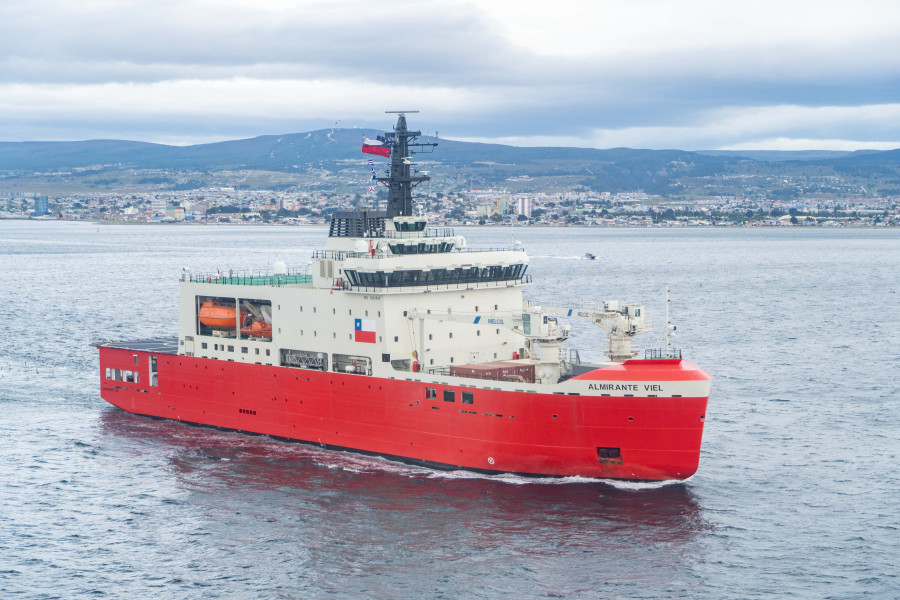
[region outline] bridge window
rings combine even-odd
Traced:
[[[411,222],[401,221],[394,221],[395,230],[400,231],[424,231],[426,223],[425,221],[415,221]]]
[[[364,272],[348,269],[344,273],[351,285],[367,287],[391,287],[437,285],[454,285],[461,284],[518,280],[524,275],[528,265],[520,264],[504,266],[500,265],[483,267],[459,267],[450,269],[440,268],[425,270],[405,270],[389,272],[384,271]]]

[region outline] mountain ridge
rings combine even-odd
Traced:
[[[626,148],[522,147],[421,136],[423,141],[439,143],[434,154],[415,154],[414,162],[434,168],[439,165],[460,185],[493,186],[525,176],[563,187],[613,191],[641,190],[664,195],[679,195],[683,190],[709,188],[708,179],[715,178],[720,183],[730,178],[755,177],[772,181],[787,177],[842,177],[891,194],[900,189],[900,150],[841,152],[819,151],[689,151],[674,149],[655,150]],[[360,153],[363,136],[373,138],[382,131],[371,129],[322,129],[311,131],[180,146],[128,140],[93,140],[62,142],[0,142],[0,171],[15,177],[24,173],[30,176],[105,165],[121,169],[211,172],[232,171],[281,172],[295,174],[323,169],[337,174],[362,165],[372,156]],[[741,187],[729,184],[713,186],[709,193],[728,194],[738,193]]]

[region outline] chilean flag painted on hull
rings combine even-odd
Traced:
[[[359,342],[372,343],[376,343],[375,320],[359,319],[354,319],[354,341]]]

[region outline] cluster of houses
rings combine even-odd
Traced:
[[[812,199],[791,202],[754,200],[732,196],[711,196],[690,202],[637,192],[620,193],[583,191],[568,191],[556,193],[511,193],[507,190],[486,189],[454,193],[428,192],[418,195],[419,208],[435,224],[581,226],[617,227],[768,226],[900,226],[900,205],[896,199],[877,198],[844,200]],[[10,194],[0,197],[0,217],[135,222],[170,222],[321,224],[327,222],[334,211],[376,206],[378,199],[374,194],[342,194],[318,191],[304,193],[289,191],[244,190],[222,187],[185,191],[161,191],[113,194],[108,192],[80,193],[57,197],[35,194]]]

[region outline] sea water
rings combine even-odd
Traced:
[[[95,340],[143,338],[176,334],[178,278],[184,266],[196,271],[305,265],[327,235],[324,227],[182,226],[0,221],[0,314],[4,326],[0,346],[0,598],[772,598],[894,598],[900,596],[900,393],[900,231],[864,229],[612,229],[458,228],[471,246],[508,247],[520,241],[531,257],[526,299],[556,306],[611,299],[645,303],[658,332],[663,325],[664,287],[670,286],[670,318],[678,329],[672,343],[714,376],[699,471],[684,483],[628,484],[578,478],[542,479],[440,472],[287,442],[129,415],[100,399]],[[604,336],[589,323],[574,321],[572,343],[585,361],[602,359]],[[647,335],[642,345],[658,346],[657,336]]]

